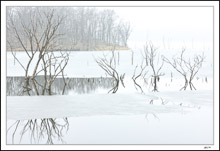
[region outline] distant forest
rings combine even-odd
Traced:
[[[127,42],[131,33],[131,27],[129,22],[126,22],[119,18],[119,17],[113,10],[109,9],[98,9],[94,7],[7,7],[7,40],[10,45],[10,49],[7,42],[7,50],[23,50],[24,45],[26,49],[34,49],[30,47],[38,44],[35,40],[35,38],[40,39],[41,37],[48,38],[50,28],[55,29],[56,33],[56,40],[53,41],[53,47],[50,49],[73,50],[81,50],[86,51],[93,50],[116,49],[128,49]],[[43,42],[43,40],[38,43]]]

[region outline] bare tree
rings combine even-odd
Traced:
[[[27,91],[28,95],[30,95],[29,90],[31,89],[30,86],[29,79],[31,79],[33,88],[36,94],[40,95],[38,88],[38,86],[44,87],[43,90],[42,95],[46,94],[45,93],[45,89],[47,85],[46,83],[47,79],[47,73],[51,74],[50,75],[50,79],[48,83],[49,90],[51,90],[51,86],[56,77],[62,72],[67,64],[69,57],[68,53],[65,57],[62,53],[61,57],[55,56],[53,52],[55,47],[54,46],[54,42],[55,44],[61,35],[58,31],[59,28],[64,19],[64,16],[55,15],[55,9],[50,9],[40,12],[38,8],[34,8],[30,10],[28,16],[28,20],[24,20],[20,11],[18,9],[17,13],[20,21],[15,25],[13,16],[9,16],[10,20],[9,25],[7,29],[14,37],[18,42],[18,43],[26,53],[28,58],[29,58],[27,64],[23,65],[19,59],[18,59],[14,53],[15,49],[12,48],[13,42],[11,39],[6,42],[10,48],[15,59],[21,66],[24,69],[25,73],[26,82],[24,91]],[[43,86],[36,80],[36,76],[43,71],[44,71],[45,82]],[[51,60],[55,60],[55,64],[53,64],[54,68],[54,75],[51,75],[52,70],[47,71],[47,69],[51,68],[52,64],[49,64],[53,61]],[[34,68],[32,72],[31,76],[29,76],[29,68],[31,63],[33,64]],[[43,68],[40,70],[38,69],[41,64]],[[61,68],[61,63],[65,62],[63,66]],[[59,63],[58,58],[62,58]],[[34,57],[37,59],[33,62]],[[50,53],[50,57],[45,57],[49,55]]]
[[[123,81],[125,74],[119,76],[119,74],[117,70],[116,69],[116,64],[115,51],[113,51],[115,50],[111,51],[111,56],[108,60],[104,54],[103,57],[103,58],[96,59],[97,64],[110,76],[114,79],[115,83],[115,86],[107,93],[113,92],[111,93],[116,93],[118,89],[120,82],[121,81],[122,86],[125,87],[125,86]]]
[[[176,57],[172,59],[173,61],[171,62],[170,60],[163,56],[163,60],[167,63],[169,64],[178,72],[184,77],[185,82],[184,86],[180,89],[180,91],[182,90],[186,90],[186,89],[188,85],[187,72],[187,68],[185,66],[185,62],[183,57],[185,50],[184,48],[181,52],[180,57]]]
[[[128,22],[126,23],[122,23],[122,25],[117,27],[119,28],[119,33],[124,47],[125,45],[127,48],[127,42],[130,36],[132,30],[131,29],[130,23]]]
[[[19,11],[17,15],[18,18],[19,16],[20,21],[18,25],[17,21],[15,24],[15,20],[13,17],[15,16],[9,15],[8,17],[8,21],[7,32],[14,36],[12,36],[12,38],[7,37],[7,43],[10,48],[11,51],[14,58],[20,65],[24,70],[25,72],[25,81],[24,92],[27,92],[28,95],[30,95],[29,90],[30,92],[30,86],[29,81],[30,77],[28,74],[30,65],[37,51],[37,50],[34,46],[34,36],[36,36],[37,32],[36,30],[35,23],[33,23],[34,19],[34,13],[37,13],[35,12],[30,12],[29,18],[31,22],[31,26],[29,23],[28,28],[26,24],[25,26],[25,21],[23,20],[21,15]],[[29,59],[26,65],[26,66],[22,64],[20,60],[16,57],[15,53],[17,46],[18,45],[15,45],[14,39],[16,39],[17,40],[19,45],[20,45],[27,55]],[[28,40],[28,44],[26,44],[26,39]],[[19,26],[20,24],[20,28],[19,30]]]
[[[193,58],[193,62],[189,59],[188,61],[184,61],[185,63],[185,65],[188,69],[190,74],[189,81],[189,85],[191,90],[194,90],[192,89],[196,90],[196,89],[192,82],[195,76],[198,72],[202,66],[202,62],[203,63],[205,58],[204,55],[204,54],[202,55],[197,55]]]
[[[147,66],[149,64],[151,68],[153,73],[152,76],[153,80],[152,83],[153,87],[153,91],[158,91],[157,82],[159,82],[160,78],[160,76],[162,76],[165,74],[161,72],[161,68],[162,69],[164,62],[162,58],[161,60],[163,61],[160,63],[159,64],[160,60],[160,56],[158,56],[157,51],[157,50],[153,45],[152,43],[147,44],[145,45],[144,54],[144,58]]]
[[[141,93],[145,93],[144,92],[142,88],[137,82],[136,80],[137,80],[141,75],[142,77],[143,75],[143,80],[145,76],[147,72],[144,74],[144,77],[143,74],[143,73],[146,67],[146,66],[147,65],[143,66],[143,62],[142,65],[140,67],[141,70],[139,71],[141,72],[136,75],[136,70],[138,67],[138,65],[136,66],[133,74],[132,79],[134,83],[134,85],[137,91],[139,87],[140,91],[141,89]]]
[[[43,66],[42,70],[44,70],[44,72],[48,72],[48,77],[45,76],[45,82],[43,92],[44,95],[46,88],[47,85],[48,94],[51,95],[52,95],[52,91],[51,88],[54,81],[58,76],[62,76],[65,86],[66,84],[64,76],[64,70],[68,63],[69,59],[69,53],[67,52],[62,52],[60,51],[61,56],[56,56],[53,51],[46,53],[45,57],[47,61],[44,62],[44,66]]]
[[[193,61],[192,63],[190,59],[189,58],[187,62],[185,58],[184,59],[184,54],[185,50],[184,48],[181,52],[180,57],[173,57],[172,61],[163,56],[163,60],[167,63],[171,65],[174,69],[184,77],[185,82],[184,86],[179,90],[186,90],[189,84],[191,90],[195,89],[196,90],[195,86],[193,85],[192,81],[199,70],[202,66],[202,64],[204,60],[204,55],[202,56],[199,55],[195,56]],[[188,81],[187,74],[190,74],[189,80]]]

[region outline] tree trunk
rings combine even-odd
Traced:
[[[30,91],[29,93],[30,89],[31,91],[29,81],[29,77],[28,75],[25,79],[25,84],[26,90],[28,95],[30,96]]]
[[[190,89],[193,90],[193,89],[196,90],[195,86],[193,85],[192,80],[189,81]]]
[[[52,95],[51,87],[51,83],[48,87],[48,94],[51,95]]]
[[[37,95],[39,95],[39,94],[36,84],[34,80],[34,78],[32,78],[32,83],[34,88]]]
[[[185,91],[188,85],[188,81],[186,75],[184,76],[185,82],[184,88],[183,86],[180,90],[180,92],[183,88]]]
[[[157,91],[158,93],[157,86],[157,76],[154,76],[154,87],[153,91]]]
[[[42,60],[44,64],[44,69],[45,67],[44,72],[44,86],[42,91],[42,95],[45,95],[47,83],[47,72],[46,63],[44,59],[44,57],[43,55]]]

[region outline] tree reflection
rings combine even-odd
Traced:
[[[160,120],[158,116],[154,113],[149,112],[145,114],[145,119],[148,121],[153,119]]]
[[[100,78],[64,78],[66,79],[60,78],[56,78],[51,88],[51,90],[54,95],[66,95],[70,92],[73,92],[79,94],[91,93],[95,92],[98,88],[105,89],[109,89],[113,87],[114,85],[114,79],[106,77],[102,77]],[[25,83],[25,78],[23,77],[7,77],[6,82],[7,80],[7,96],[20,96],[27,95],[27,93],[24,93],[23,83]],[[37,76],[36,79],[38,83],[37,85],[37,89],[41,92],[43,91],[43,86],[39,84],[44,82],[44,77],[42,76]],[[31,90],[29,91],[30,95],[36,95],[35,91]],[[32,87],[32,85],[30,82],[30,86]],[[65,82],[62,81],[65,80]]]
[[[63,136],[63,131],[66,130],[66,132],[68,131],[69,127],[69,123],[67,118],[66,117],[61,119],[51,118],[38,119],[24,120],[25,121],[18,120],[8,128],[7,132],[8,134],[9,130],[13,130],[12,137],[12,144],[16,143],[14,141],[14,139],[16,134],[19,133],[20,135],[20,139],[19,143],[21,143],[22,137],[23,139],[24,134],[29,133],[30,135],[30,139],[32,145],[33,141],[35,142],[33,143],[39,143],[40,140],[45,139],[46,139],[46,144],[54,144],[54,139],[56,139],[61,142],[64,143]],[[20,134],[19,132],[20,130]]]

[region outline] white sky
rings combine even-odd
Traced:
[[[110,9],[115,10],[119,17],[125,20],[130,22],[133,28],[131,36],[129,40],[129,45],[132,47],[136,46],[146,41],[146,40],[150,40],[155,43],[162,42],[168,45],[175,47],[174,45],[178,45],[180,47],[186,46],[187,47],[199,47],[205,49],[207,48],[212,49],[213,31],[213,7],[111,7]]]

